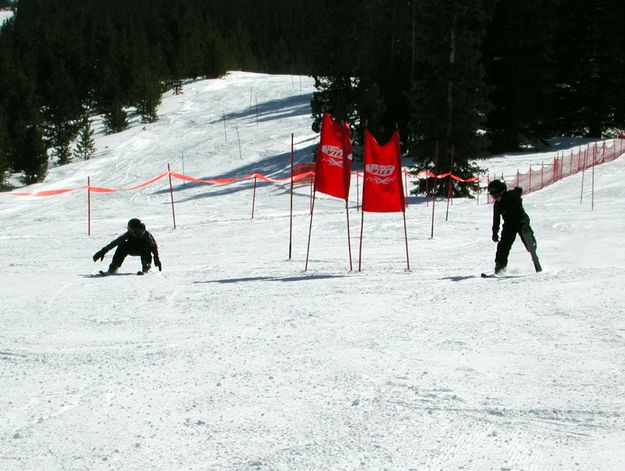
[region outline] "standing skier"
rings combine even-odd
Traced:
[[[518,233],[526,248],[532,256],[536,272],[542,271],[536,252],[536,242],[530,224],[530,219],[523,208],[521,195],[523,190],[518,186],[509,191],[504,181],[494,180],[488,184],[488,192],[495,201],[493,211],[492,241],[498,242],[495,260],[495,274],[500,274],[506,269],[510,250]],[[500,221],[502,217],[504,221],[500,239],[499,234]]]
[[[154,254],[154,263],[159,270],[162,271],[162,266],[159,257],[157,244],[151,233],[147,231],[145,226],[139,219],[133,218],[128,221],[127,228],[127,232],[114,240],[93,255],[93,261],[102,260],[107,252],[113,248],[117,247],[110,265],[108,269],[109,274],[115,273],[121,266],[124,260],[128,255],[141,257],[142,269],[137,275],[142,275],[148,272],[151,268],[152,254]]]

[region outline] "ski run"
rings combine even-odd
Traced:
[[[91,222],[88,228],[87,193],[82,190],[45,198],[0,194],[0,284],[3,296],[0,323],[0,464],[1,470],[547,470],[625,470],[625,217],[625,158],[565,179],[522,198],[537,239],[543,271],[535,274],[531,258],[518,239],[512,248],[506,276],[487,283],[479,274],[494,269],[495,244],[491,241],[492,206],[483,199],[454,199],[446,219],[445,200],[436,201],[434,238],[430,238],[432,207],[423,197],[409,196],[406,214],[411,268],[407,272],[402,213],[367,213],[364,218],[361,271],[357,271],[361,222],[354,179],[349,204],[354,270],[350,272],[344,202],[318,193],[316,198],[308,270],[304,271],[309,227],[310,189],[305,183],[294,186],[292,229],[289,222],[289,184],[257,182],[252,220],[253,180],[218,186],[174,181],[175,230],[167,179],[130,191],[91,194]],[[143,125],[135,119],[124,133],[103,135],[100,121],[95,121],[97,153],[91,160],[51,168],[45,182],[19,191],[41,191],[90,185],[122,189],[143,183],[168,169],[201,179],[240,177],[256,172],[276,178],[288,177],[292,134],[296,163],[310,162],[319,136],[311,131],[312,78],[233,72],[221,79],[187,82],[182,95],[165,95],[156,124]],[[128,257],[117,276],[94,278],[111,260],[112,252],[96,264],[92,254],[124,231],[129,218],[140,218],[158,242],[163,270],[135,277],[141,266],[138,257]],[[479,163],[492,174],[509,176],[553,159],[553,153],[500,156]],[[562,141],[560,150],[583,142]]]

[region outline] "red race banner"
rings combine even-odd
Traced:
[[[363,199],[362,210],[369,212],[405,212],[405,202],[401,174],[400,146],[399,131],[395,131],[387,144],[381,146],[367,129],[365,130]]]
[[[334,120],[329,114],[325,113],[322,120],[321,135],[315,168],[315,190],[339,198],[347,200],[349,195],[352,160],[352,149],[350,139],[349,125]]]

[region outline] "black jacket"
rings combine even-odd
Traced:
[[[500,219],[503,218],[504,224],[504,229],[519,230],[524,224],[528,224],[530,220],[523,207],[522,202],[522,189],[516,186],[514,189],[506,191],[502,196],[501,200],[494,203],[493,222],[492,230],[494,235],[499,233]]]
[[[129,231],[125,233],[111,242],[103,248],[103,252],[107,252],[113,248],[121,244],[131,244],[142,252],[153,253],[155,260],[159,258],[157,243],[151,233],[146,230],[141,238],[134,237]]]

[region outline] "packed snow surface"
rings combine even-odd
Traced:
[[[361,271],[357,270],[362,216],[353,178],[349,207],[353,268],[350,272],[345,207],[341,200],[318,194],[315,201],[308,270],[304,271],[310,218],[310,186],[295,185],[291,255],[289,260],[289,184],[257,183],[252,220],[253,179],[222,186],[173,181],[176,226],[174,230],[168,178],[133,191],[91,194],[91,232],[88,236],[88,198],[85,189],[45,198],[0,194],[2,308],[0,320],[0,470],[468,470],[625,470],[625,217],[625,158],[563,180],[523,198],[537,238],[543,273],[534,273],[530,257],[518,240],[512,250],[507,278],[480,279],[480,271],[492,271],[495,245],[491,240],[492,208],[483,198],[464,200],[436,201],[434,238],[431,234],[432,202],[411,195],[406,213],[410,266],[407,270],[402,213],[365,213]],[[106,136],[96,120],[96,155],[90,160],[51,168],[45,182],[19,191],[38,191],[91,185],[120,189],[140,184],[170,169],[198,178],[242,177],[255,171],[275,178],[288,177],[292,134],[296,163],[311,161],[318,135],[311,131],[312,78],[232,72],[222,79],[186,82],[183,94],[165,96],[155,124],[144,125],[134,116],[126,132]],[[139,258],[129,257],[116,277],[92,277],[111,262],[112,250],[103,262],[93,263],[91,255],[123,232],[128,218],[140,217],[158,241],[164,270],[138,277]],[[502,156],[480,163],[492,173],[510,175],[554,154]]]

